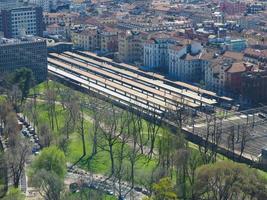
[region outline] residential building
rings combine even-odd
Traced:
[[[46,41],[38,37],[29,36],[21,38],[14,39],[10,39],[4,38],[0,39],[0,73],[2,74],[8,72],[12,72],[17,69],[23,67],[28,68],[32,70],[36,81],[38,83],[46,80],[47,74],[47,48]]]
[[[44,12],[43,17],[43,18],[45,25],[56,24],[63,24],[67,26],[69,26],[73,24],[75,20],[79,17],[79,14],[77,13],[71,12],[73,13],[54,13]]]
[[[243,54],[242,53],[232,52],[227,51],[223,54],[219,53],[216,49],[212,50],[207,50],[202,54],[201,58],[204,62],[203,66],[205,75],[204,76],[204,80],[205,88],[211,90],[215,91],[221,94],[225,94],[227,91],[229,92],[226,88],[227,77],[226,76],[226,70],[230,68],[233,64],[233,63],[238,62],[236,63],[242,62],[243,58]]]
[[[51,24],[46,26],[46,32],[45,30],[44,35],[60,35],[64,37],[66,37],[67,33],[67,29],[66,26],[58,24]]]
[[[105,53],[116,52],[118,51],[118,30],[116,29],[111,28],[107,27],[103,27],[105,28],[99,30],[100,45],[100,49],[101,53]]]
[[[4,35],[4,37],[9,38],[22,36],[27,35],[42,36],[43,34],[44,26],[43,21],[42,8],[40,7],[28,6],[24,6],[20,7],[3,9],[1,11],[0,23],[2,24],[0,32],[1,31],[3,31]]]
[[[18,6],[22,6],[23,4],[23,3],[17,0],[0,0],[0,10],[4,9],[8,9],[13,8]]]
[[[171,77],[181,81],[189,82],[193,82],[200,83],[204,78],[204,64],[205,64],[202,59],[201,61],[201,56],[202,46],[198,43],[193,43],[195,42],[192,43],[187,45],[181,46],[175,46],[170,48],[169,51],[169,60],[168,75]]]
[[[252,70],[254,66],[250,63],[238,62],[236,62],[230,65],[228,69],[225,70],[226,78],[226,83],[225,87],[230,91],[234,92],[235,93],[240,93],[241,91],[241,75],[244,73]]]
[[[266,104],[267,102],[267,69],[263,69],[265,70],[261,70],[249,72],[242,74],[241,79],[241,94],[244,98],[249,100],[250,103],[254,103],[252,104],[254,105],[258,103]]]
[[[267,49],[262,49],[264,50],[257,49],[247,48],[244,52],[244,59],[249,62],[251,62],[257,64],[267,64]]]
[[[246,10],[246,3],[241,1],[234,1],[228,0],[225,0],[221,1],[219,6],[220,6],[221,11],[228,14],[229,15],[234,15],[244,13]]]
[[[43,11],[46,12],[50,12],[51,10],[52,0],[29,0],[29,3],[31,3],[43,8]]]
[[[134,31],[126,30],[128,31],[123,31],[118,34],[118,58],[121,62],[132,63],[143,63],[143,43],[146,39],[148,35],[147,34],[142,32]]]
[[[100,40],[98,32],[98,28],[95,26],[89,26],[91,27],[86,27],[84,30],[74,31],[71,32],[71,40],[73,43],[74,48],[78,48],[78,49],[94,51],[100,49]]]
[[[153,69],[157,68],[158,70],[168,72],[169,64],[169,49],[171,46],[178,45],[178,41],[173,38],[172,38],[167,34],[158,34],[150,39],[144,43],[144,66],[149,69]]]

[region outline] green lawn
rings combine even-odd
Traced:
[[[91,189],[87,189],[80,192],[74,193],[70,193],[68,197],[67,196],[67,200],[75,200],[79,199],[90,200],[95,200],[97,197],[97,200],[116,200],[117,198],[113,196],[104,194],[100,194],[99,196],[99,192],[96,191]]]
[[[91,172],[109,175],[111,164],[108,152],[101,151],[90,161],[90,165],[88,165],[88,158],[91,154],[92,150],[92,141],[89,137],[89,134],[92,129],[92,123],[89,121],[85,121],[85,131],[86,151],[87,155],[81,161],[78,165],[84,169],[91,171]],[[82,143],[81,136],[78,132],[74,132],[70,134],[70,140],[68,146],[68,150],[66,154],[67,161],[73,163],[79,159],[82,154]],[[146,174],[148,177],[154,167],[156,162],[154,160],[148,161],[146,157],[142,155],[137,164],[136,169],[137,169],[136,176],[136,180],[141,180]],[[62,128],[64,125],[64,120],[65,112],[61,106],[62,105],[56,105],[56,110],[59,128],[54,130],[54,136],[56,141],[60,135],[65,133],[61,132]],[[47,105],[42,102],[37,102],[37,110],[38,115],[37,120],[39,125],[46,123],[49,124],[48,118]],[[125,167],[129,167],[130,163],[125,161]],[[126,151],[130,151],[130,146],[126,145]],[[120,146],[116,145],[115,151]],[[26,113],[27,116],[30,116],[30,113]]]

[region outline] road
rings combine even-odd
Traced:
[[[87,184],[88,185],[92,184],[99,190],[101,190],[105,192],[110,192],[114,193],[114,195],[118,197],[119,195],[117,188],[119,188],[119,184],[118,181],[110,180],[112,179],[107,176],[106,176],[99,174],[93,174],[91,173],[76,167],[74,167],[73,170],[69,170],[65,179],[65,184],[68,185],[75,182],[82,182]],[[128,193],[124,198],[126,199],[124,200],[141,200],[145,197],[147,196],[140,192],[139,192],[134,189],[131,190],[130,184],[126,182],[122,182],[122,194],[124,195]],[[132,191],[129,194],[128,191]],[[142,189],[145,191],[144,187]]]

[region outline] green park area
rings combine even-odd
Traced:
[[[28,119],[34,127],[40,139],[40,143],[47,149],[55,147],[64,155],[64,159],[69,165],[74,165],[84,170],[108,179],[112,178],[117,181],[124,182],[135,187],[145,188],[152,196],[149,200],[158,199],[153,196],[157,196],[164,200],[166,194],[160,193],[166,189],[168,194],[180,197],[177,199],[190,199],[196,194],[204,196],[210,192],[204,186],[209,184],[209,180],[215,177],[222,182],[229,181],[236,181],[233,174],[240,169],[240,176],[236,184],[239,188],[228,193],[237,191],[245,194],[247,189],[239,186],[248,184],[252,180],[256,180],[257,184],[265,182],[267,173],[251,169],[247,166],[237,164],[225,157],[210,149],[188,142],[181,132],[174,133],[167,126],[158,126],[152,121],[146,121],[142,117],[116,107],[86,94],[81,93],[53,81],[47,81],[30,90],[29,96],[21,107],[21,111]],[[67,199],[82,199],[81,195],[94,195],[94,190],[84,190],[76,193],[69,193]],[[39,162],[44,154],[44,150],[34,159],[33,163]],[[102,199],[113,200],[112,196],[102,194]],[[38,172],[39,165],[33,164],[34,172]],[[262,188],[252,188],[262,195]],[[54,163],[53,158],[47,154]],[[164,176],[169,178],[161,180]],[[171,187],[165,188],[166,184]],[[228,172],[232,176],[227,176]]]

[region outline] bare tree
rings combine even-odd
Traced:
[[[31,145],[25,140],[27,139],[18,139],[20,140],[16,140],[16,142],[15,146],[11,147],[9,147],[6,153],[6,161],[8,168],[9,174],[12,179],[14,187],[18,188],[17,187],[19,186],[19,182],[25,166],[26,161],[30,153],[31,149]]]
[[[48,113],[48,117],[51,129],[54,131],[56,124],[57,131],[58,129],[58,123],[56,109],[57,91],[55,87],[54,86],[50,86],[47,81],[46,87],[45,94],[44,92],[46,102],[48,107],[47,109]]]
[[[252,131],[252,126],[251,128],[249,124],[246,124],[242,126],[240,132],[241,130],[241,134],[240,149],[240,153],[239,157],[241,158],[245,150],[247,143],[251,138],[251,134],[250,134]]]
[[[66,90],[60,90],[61,104],[63,108],[66,112],[65,116],[65,121],[63,131],[66,134],[67,140],[69,137],[70,132],[74,130],[75,127],[79,117],[80,111],[80,99],[78,95],[76,93],[69,89],[64,89]]]
[[[12,112],[11,112],[7,114],[5,123],[4,132],[6,136],[6,137],[10,138],[8,140],[8,146],[11,147],[15,147],[17,141],[16,140],[18,139],[17,134],[19,133],[19,129],[17,119],[16,113]]]
[[[118,143],[120,142],[120,137],[122,134],[124,130],[124,124],[120,123],[121,122],[126,122],[123,120],[123,114],[122,110],[118,109],[113,105],[110,105],[110,107],[104,111],[102,119],[100,125],[100,135],[99,133],[100,138],[98,144],[98,146],[100,149],[109,153],[109,155],[111,163],[111,176],[115,173],[115,169],[114,146]]]
[[[50,146],[51,143],[53,138],[52,139],[52,134],[50,128],[49,129],[49,125],[46,124],[42,124],[41,126],[40,124],[39,133],[40,139],[40,143],[43,147],[47,147]]]
[[[84,114],[83,107],[81,104],[81,110],[79,118],[80,124],[79,128],[79,132],[81,136],[83,151],[82,155],[81,156],[73,165],[73,166],[80,162],[86,155],[86,150],[85,137],[84,118]]]

